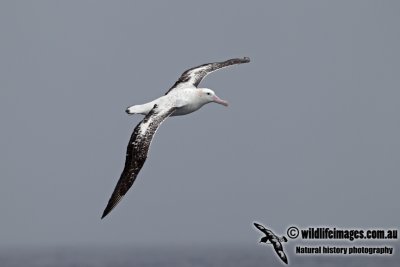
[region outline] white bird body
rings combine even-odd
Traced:
[[[177,108],[171,116],[179,116],[188,114],[198,110],[204,105],[211,102],[216,102],[226,106],[229,104],[227,102],[220,99],[215,94],[211,89],[205,88],[188,87],[179,90],[173,91],[166,95],[160,97],[154,100],[144,104],[140,105],[135,105],[127,108],[126,111],[129,114],[139,114],[146,115],[153,109],[154,105],[161,107],[167,106],[170,107],[172,106]]]

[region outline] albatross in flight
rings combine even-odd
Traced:
[[[199,109],[207,103],[214,102],[228,107],[228,102],[221,99],[210,89],[197,87],[204,77],[210,73],[222,68],[233,65],[247,63],[251,61],[248,57],[231,59],[221,62],[208,63],[186,70],[164,96],[162,96],[148,103],[140,105],[136,105],[126,108],[127,114],[141,114],[145,115],[144,119],[136,126],[132,134],[127,147],[125,166],[122,173],[103,213],[102,220],[118,204],[133,184],[137,176],[145,162],[151,142],[155,133],[162,122],[170,116],[176,116],[189,114]]]
[[[288,264],[288,260],[286,255],[283,249],[282,243],[280,242],[286,242],[288,241],[286,237],[284,236],[280,238],[274,234],[271,230],[266,228],[262,225],[255,222],[254,221],[254,226],[262,232],[263,232],[265,236],[261,238],[260,243],[272,244],[278,256],[284,263]]]

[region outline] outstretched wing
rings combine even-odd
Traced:
[[[262,225],[255,222],[254,223],[255,227],[261,231],[265,234],[269,236],[271,236],[272,233],[271,230],[270,230],[266,228]]]
[[[127,149],[125,167],[106,207],[101,218],[103,219],[120,201],[133,184],[137,176],[145,162],[153,137],[161,123],[173,113],[176,109],[175,107],[161,108],[154,104],[154,107],[135,128],[131,136]]]
[[[243,58],[237,58],[231,59],[221,62],[208,63],[186,70],[175,83],[167,92],[166,95],[173,90],[190,87],[197,87],[203,78],[210,73],[222,68],[232,65],[246,63],[250,62],[250,58],[245,57]]]
[[[273,243],[274,248],[276,252],[279,257],[284,263],[288,264],[288,260],[286,255],[283,250],[283,247],[280,242],[276,242],[278,243]]]

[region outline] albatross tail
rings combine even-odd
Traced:
[[[147,104],[140,105],[136,105],[128,107],[125,111],[126,113],[130,115],[135,114],[140,114],[147,115],[150,111],[154,105],[153,103],[153,105],[150,103],[145,103]]]

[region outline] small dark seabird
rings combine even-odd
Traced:
[[[266,236],[261,238],[260,243],[263,243],[272,244],[277,254],[284,263],[288,264],[288,260],[286,255],[283,250],[283,246],[282,246],[281,242],[287,242],[287,238],[284,236],[280,238],[275,235],[272,231],[257,223],[254,223],[255,227],[261,231],[265,234],[265,235]]]
[[[247,63],[251,60],[247,57],[243,58],[236,58],[221,62],[209,63],[205,64],[186,70],[165,95],[145,104],[128,107],[125,111],[129,114],[142,114],[146,116],[134,129],[127,147],[125,166],[121,175],[105,209],[101,218],[104,218],[117,205],[133,184],[147,157],[148,151],[153,137],[161,123],[170,116],[176,116],[189,114],[199,109],[207,103],[214,102],[228,107],[228,102],[221,99],[215,94],[213,90],[206,88],[197,88],[202,79],[210,73],[222,68],[233,65]]]

